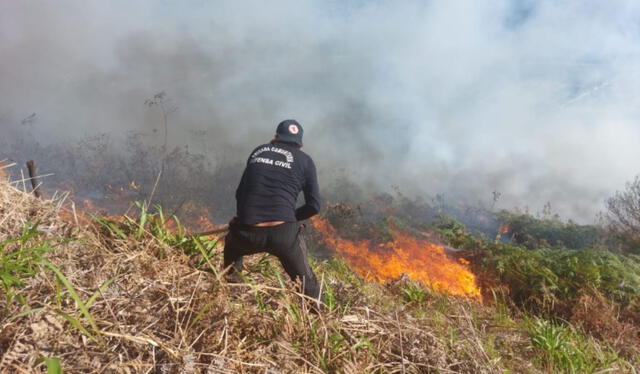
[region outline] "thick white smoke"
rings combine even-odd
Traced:
[[[604,200],[639,171],[640,3],[634,0],[588,1],[513,0],[491,1],[219,1],[215,2],[121,1],[77,1],[0,1],[0,124],[4,136],[30,128],[42,142],[76,139],[95,132],[124,133],[129,130],[148,132],[153,141],[160,142],[162,127],[159,109],[144,106],[145,99],[164,89],[176,110],[169,115],[170,143],[186,144],[219,160],[243,160],[254,145],[270,139],[279,120],[296,117],[306,128],[306,150],[315,158],[325,182],[337,174],[347,174],[363,185],[385,189],[397,184],[405,192],[423,195],[443,192],[453,200],[463,196],[472,201],[490,201],[492,190],[503,192],[499,207],[528,206],[538,211],[548,200],[561,215],[584,222],[592,220]]]

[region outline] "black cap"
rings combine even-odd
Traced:
[[[303,145],[302,141],[303,133],[303,128],[297,121],[292,119],[288,119],[281,122],[278,126],[276,131],[276,135],[280,141],[295,143],[301,146]]]

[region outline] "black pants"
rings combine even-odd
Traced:
[[[224,268],[231,266],[230,272],[239,271],[242,265],[242,256],[263,252],[266,252],[278,258],[291,279],[302,282],[304,294],[318,300],[320,296],[320,289],[316,278],[308,263],[306,249],[302,241],[300,224],[293,222],[287,222],[276,226],[266,227],[259,227],[236,224],[232,225],[225,239],[224,256]]]

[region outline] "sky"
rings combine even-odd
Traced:
[[[563,217],[589,223],[604,206],[604,201],[640,171],[640,2],[628,0],[586,1],[540,0],[408,1],[237,1],[19,1],[0,1],[0,129],[7,138],[28,130],[44,143],[69,142],[100,132],[123,138],[134,132],[149,134],[150,143],[161,142],[163,128],[160,108],[145,106],[145,100],[165,91],[170,144],[187,145],[220,164],[245,159],[253,147],[272,138],[278,121],[295,117],[305,128],[305,149],[319,166],[321,183],[345,175],[366,189],[384,191],[397,187],[410,196],[432,196],[444,192],[445,198],[490,204],[493,190],[501,193],[499,208],[527,207],[540,212],[547,201]]]

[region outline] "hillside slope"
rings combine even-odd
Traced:
[[[484,306],[474,300],[442,296],[404,278],[382,284],[364,281],[343,262],[336,259],[313,264],[327,298],[326,309],[317,314],[308,312],[308,305],[271,256],[254,256],[247,260],[244,284],[228,284],[219,273],[222,258],[220,247],[215,239],[199,241],[168,230],[163,216],[142,214],[136,219],[88,219],[68,210],[62,200],[40,201],[5,182],[0,182],[0,362],[0,372],[139,373],[502,373],[507,372],[530,373],[555,371],[545,353],[531,344],[536,331],[555,328],[543,320],[517,317],[496,297],[492,306]],[[632,365],[603,347],[593,360],[593,370],[610,369],[615,372],[632,372]]]

